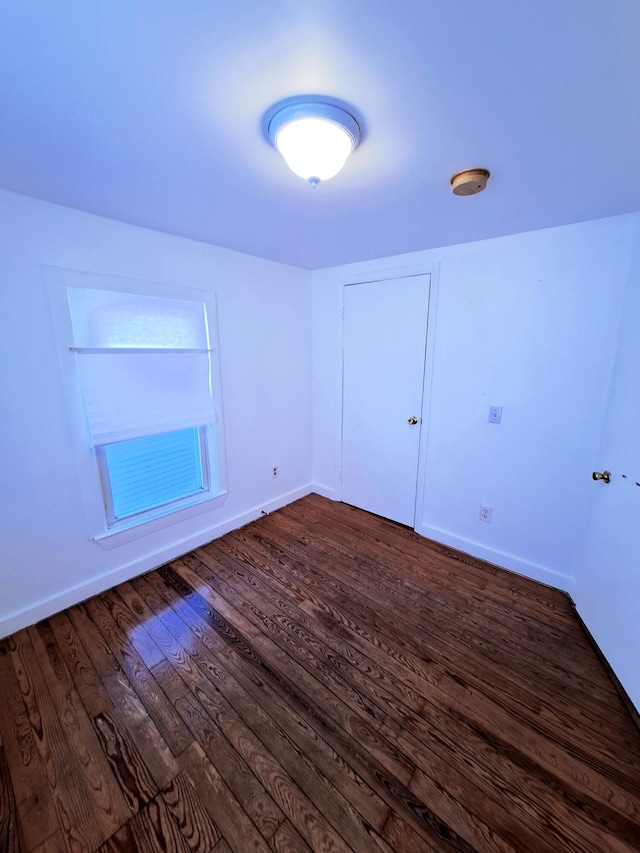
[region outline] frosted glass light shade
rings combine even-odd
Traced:
[[[269,137],[276,148],[282,155],[290,169],[297,175],[315,185],[336,175],[343,167],[360,140],[359,126],[353,116],[336,106],[323,103],[300,103],[287,106],[276,112],[269,124]]]
[[[291,170],[300,177],[306,180],[312,179],[325,180],[334,176],[342,169],[353,149],[352,139],[339,125],[321,118],[303,118],[286,123],[276,135],[276,146]]]

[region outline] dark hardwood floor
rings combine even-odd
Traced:
[[[0,851],[202,851],[258,853],[313,850],[406,853],[461,851],[600,852],[640,850],[640,733],[580,627],[564,594],[424,540],[407,528],[312,495],[157,570],[0,641]]]

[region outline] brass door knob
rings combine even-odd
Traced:
[[[611,475],[609,471],[599,472],[594,471],[592,474],[592,479],[595,481],[601,480],[606,484],[610,483]]]
[[[416,425],[418,422],[418,418],[414,416],[410,417],[409,416],[407,423],[410,425]]]

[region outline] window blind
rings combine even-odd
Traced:
[[[164,354],[142,352],[134,354],[118,353],[99,354],[80,352],[78,356],[87,414],[93,446],[215,422],[215,411],[210,386],[208,353],[173,352]]]
[[[135,294],[87,288],[69,287],[67,291],[73,328],[74,344],[78,348],[208,349],[209,339],[205,306],[202,302],[146,296]]]
[[[92,443],[94,446],[193,427],[215,422],[215,409],[211,384],[209,342],[205,307],[202,303],[71,287],[68,291],[74,338]]]
[[[196,494],[204,489],[201,459],[199,429],[193,428],[159,435],[148,436],[107,446],[105,452],[111,489],[113,517],[117,520]]]

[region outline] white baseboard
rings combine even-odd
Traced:
[[[311,491],[321,496],[335,501],[339,500],[336,489],[332,487],[325,486],[314,482],[311,486]]]
[[[0,639],[115,586],[162,565],[181,556],[189,551],[259,518],[263,512],[270,513],[317,490],[313,485],[308,484],[235,516],[214,527],[193,536],[174,542],[171,547],[154,552],[141,559],[91,579],[12,613],[0,619]]]
[[[438,528],[426,524],[422,524],[415,528],[418,534],[442,544],[529,578],[564,591],[573,596],[575,580],[572,576],[558,573],[538,564],[523,560],[511,554],[490,548],[475,541],[460,537]]]

